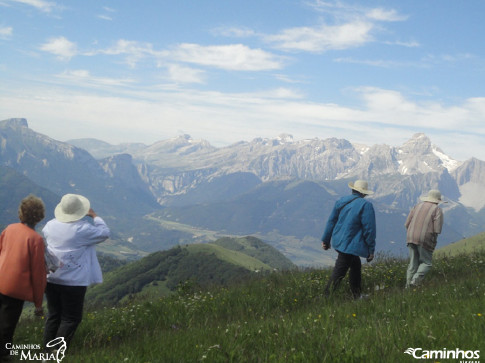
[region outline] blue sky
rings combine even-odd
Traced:
[[[33,130],[62,141],[76,138],[93,137],[115,144],[123,142],[142,142],[147,144],[184,134],[221,146],[258,137],[273,138],[283,133],[292,134],[295,139],[338,137],[357,143],[399,146],[418,132],[423,132],[448,155],[461,161],[474,156],[485,161],[485,46],[484,1],[414,0],[401,1],[245,0],[110,1],[0,0],[0,118],[25,117]]]

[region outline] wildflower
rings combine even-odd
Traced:
[[[356,314],[354,313],[351,315],[354,317],[356,317]]]
[[[483,315],[480,313],[478,313],[477,316],[481,317]]]

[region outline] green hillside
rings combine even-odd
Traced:
[[[240,266],[252,271],[264,269],[269,270],[272,268],[270,266],[257,259],[240,252],[226,249],[226,248],[213,244],[193,244],[186,247],[191,253],[204,253],[209,255],[213,254],[221,260],[235,265]]]
[[[240,252],[252,257],[264,263],[274,269],[284,270],[296,267],[291,261],[275,248],[254,237],[248,236],[241,238],[225,237],[217,239],[213,244],[220,246],[226,249]]]
[[[101,305],[114,304],[127,299],[132,299],[138,294],[155,297],[165,296],[172,293],[183,284],[183,288],[207,287],[213,285],[225,285],[246,279],[257,271],[263,270],[286,269],[295,267],[290,261],[272,247],[253,237],[242,238],[224,238],[209,244],[196,244],[173,248],[169,250],[155,252],[139,260],[121,266],[105,274],[103,284],[90,288],[87,293],[87,304]]]
[[[463,239],[454,243],[450,244],[436,250],[435,256],[453,256],[464,253],[467,254],[473,253],[479,250],[485,249],[485,232],[469,238]]]
[[[404,290],[407,261],[386,257],[363,267],[363,288],[369,299],[355,301],[350,298],[347,278],[343,282],[342,287],[335,295],[325,298],[322,293],[331,270],[290,270],[262,275],[232,286],[203,288],[194,291],[180,290],[175,294],[162,298],[137,298],[115,307],[88,306],[83,320],[66,355],[65,362],[138,362],[364,362],[416,362],[416,358],[404,351],[420,348],[421,356],[426,351],[438,352],[430,362],[457,362],[471,359],[449,359],[438,356],[447,352],[479,355],[474,361],[483,361],[485,334],[485,251],[471,255],[459,255],[435,260],[431,271],[420,288]],[[15,337],[15,344],[37,344],[42,341],[43,321],[29,316],[21,318]]]

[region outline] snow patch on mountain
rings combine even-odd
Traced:
[[[445,154],[438,148],[434,146],[433,145],[432,151],[442,162],[444,167],[450,172],[453,171],[461,165],[462,163],[452,158]]]
[[[292,135],[288,134],[281,134],[275,139],[281,143],[279,144],[290,144],[294,142],[294,139]]]

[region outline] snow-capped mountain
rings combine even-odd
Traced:
[[[161,141],[149,146],[134,148],[127,143],[126,150],[120,150],[119,146],[113,147],[113,151],[105,150],[104,156],[114,153],[131,151],[135,164],[150,166],[146,178],[157,198],[161,201],[172,195],[185,193],[199,184],[219,176],[237,173],[252,173],[264,182],[281,179],[300,179],[316,181],[323,181],[353,178],[364,178],[381,185],[380,180],[400,175],[404,181],[410,176],[422,175],[433,173],[439,175],[452,173],[459,168],[462,163],[443,153],[440,148],[432,144],[429,138],[423,134],[416,134],[401,146],[375,145],[355,145],[345,139],[311,139],[295,141],[291,135],[283,134],[273,139],[258,138],[248,142],[242,141],[226,147],[218,148],[213,147],[206,141],[192,139],[188,134],[173,139]],[[74,140],[70,142],[79,146],[87,145],[85,140]],[[378,195],[385,195],[388,191],[384,189],[377,190]],[[426,189],[431,180],[416,189]]]
[[[318,240],[332,206],[337,198],[349,192],[348,180],[366,178],[375,192],[372,198],[378,217],[378,244],[380,249],[392,249],[404,240],[404,219],[410,209],[428,189],[439,188],[448,203],[443,205],[446,225],[441,240],[446,244],[483,231],[485,210],[485,162],[475,159],[460,162],[447,155],[424,134],[415,134],[401,146],[352,144],[349,140],[335,138],[296,140],[286,133],[272,139],[259,138],[218,148],[203,140],[197,140],[185,135],[147,145],[137,143],[116,145],[93,139],[81,139],[63,143],[31,130],[25,118],[0,121],[0,168],[9,168],[59,196],[65,193],[79,193],[89,196],[116,227],[123,245],[149,252],[177,244],[210,239],[216,234],[255,235],[272,244],[296,261],[306,260],[311,265],[318,249]],[[127,222],[127,215],[138,217]]]

